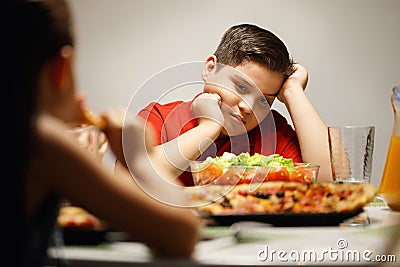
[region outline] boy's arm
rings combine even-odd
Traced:
[[[194,100],[191,106],[191,112],[194,118],[198,119],[198,126],[188,131],[176,138],[168,142],[154,147],[152,156],[151,157],[153,162],[160,174],[164,177],[169,177],[166,175],[172,175],[172,179],[176,179],[189,165],[189,162],[198,158],[213,142],[219,135],[221,131],[224,119],[220,107],[220,96],[216,94],[203,93]]]
[[[175,182],[177,177],[189,166],[189,162],[198,158],[213,142],[219,135],[221,131],[223,123],[223,117],[219,106],[220,98],[218,95],[205,93],[196,98],[193,102],[191,109],[193,116],[198,119],[199,125],[176,138],[163,144],[154,146],[148,150],[148,154],[153,166],[160,176]],[[114,170],[116,173],[125,171],[125,166],[117,161]]]
[[[176,138],[166,143],[154,147],[152,156],[151,157],[153,164],[162,177],[168,177],[169,174],[174,181],[189,165],[189,161],[197,159],[212,143],[218,136],[222,126],[210,120],[199,124],[198,126],[188,131]]]
[[[308,74],[306,69],[302,66],[297,64],[295,73],[288,78],[283,85],[277,98],[285,104],[289,112],[294,125],[299,142],[303,160],[305,162],[309,162],[320,165],[319,178],[317,182],[332,181],[332,176],[330,162],[327,125],[326,125],[304,92],[308,79]]]

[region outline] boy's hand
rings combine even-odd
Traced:
[[[193,116],[199,120],[199,124],[205,121],[213,121],[219,124],[219,125],[223,125],[224,119],[221,109],[221,97],[217,94],[203,93],[194,100],[191,106],[191,112]]]
[[[308,79],[308,73],[306,69],[301,65],[299,64],[295,64],[296,71],[290,76],[288,78],[284,83],[281,88],[278,95],[278,100],[286,104],[287,103],[286,98],[286,96],[294,90],[300,90],[304,91],[307,85]]]

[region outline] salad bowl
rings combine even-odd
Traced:
[[[210,157],[203,161],[194,161],[190,162],[191,170],[195,185],[215,184],[216,185],[228,185],[258,183],[273,181],[291,181],[305,183],[309,184],[315,182],[318,176],[319,166],[311,163],[294,163],[292,159],[288,159],[276,154],[266,156],[255,153],[252,157],[247,153],[243,153],[236,155],[231,153],[225,152],[221,157]]]

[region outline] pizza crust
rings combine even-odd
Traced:
[[[101,117],[93,112],[87,109],[83,111],[84,122],[85,124],[92,125],[102,130],[104,129],[106,125],[106,121]]]

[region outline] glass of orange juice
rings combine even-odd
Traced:
[[[383,174],[380,186],[380,194],[387,203],[391,209],[396,211],[400,211],[400,136],[392,136],[391,139],[389,149]]]
[[[400,85],[393,88],[391,96],[391,100],[394,113],[394,125],[389,147],[385,165],[379,191],[380,194],[390,208],[395,211],[400,211]]]

